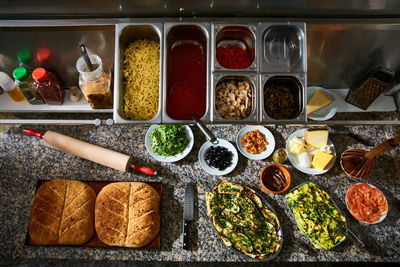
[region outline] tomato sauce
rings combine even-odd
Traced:
[[[166,111],[170,118],[177,120],[192,120],[190,113],[194,114],[197,118],[201,118],[205,114],[206,106],[206,52],[201,45],[196,42],[187,41],[176,45],[171,49],[168,56],[167,75],[167,94]]]

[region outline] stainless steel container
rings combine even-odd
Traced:
[[[115,56],[115,66],[114,89],[114,121],[117,123],[161,123],[163,110],[162,92],[163,70],[163,40],[163,23],[123,23],[116,25],[116,34],[115,39],[116,43]],[[124,52],[128,45],[136,40],[140,40],[145,39],[155,41],[160,43],[160,67],[159,74],[160,72],[159,87],[159,108],[156,116],[149,120],[128,120],[124,112],[124,101],[125,89],[123,71]]]
[[[207,22],[180,22],[166,22],[164,25],[164,32],[165,36],[164,41],[163,65],[164,63],[163,82],[163,103],[162,107],[163,113],[162,123],[190,123],[194,121],[190,120],[177,120],[170,117],[167,112],[167,100],[171,88],[167,88],[170,86],[170,82],[171,77],[168,72],[168,66],[171,60],[169,56],[174,46],[187,42],[201,45],[202,49],[206,51],[206,87],[205,85],[206,94],[205,113],[200,119],[205,122],[210,122],[210,44],[210,31],[211,25]]]
[[[64,89],[74,86],[78,86],[79,76],[75,66],[78,59],[81,55],[77,46],[80,42],[84,43],[91,53],[97,54],[102,60],[104,69],[113,69],[114,59],[114,46],[115,26],[105,22],[95,22],[80,20],[61,21],[57,20],[47,21],[36,20],[38,21],[0,21],[0,70],[5,72],[11,76],[14,69],[20,65],[17,56],[22,49],[30,52],[32,58],[23,64],[31,70],[40,66],[52,71],[57,77]],[[5,95],[0,98],[0,112],[30,113],[112,113],[113,109],[92,109],[85,98],[83,97],[77,102],[70,101],[69,92],[67,89],[63,105],[31,105],[27,101],[15,102]],[[49,58],[43,62],[38,59],[38,52],[42,49],[49,51]],[[64,120],[70,115],[63,115],[59,117]]]
[[[259,52],[260,72],[265,73],[306,73],[307,69],[307,57],[305,27],[305,23],[275,23],[261,22],[259,25]]]
[[[306,74],[293,74],[281,73],[279,74],[261,74],[259,80],[260,80],[259,87],[260,102],[259,103],[260,109],[260,113],[262,117],[261,123],[297,123],[306,122],[306,105],[307,97],[305,88],[307,87],[306,80]],[[298,103],[298,108],[296,114],[292,117],[285,119],[281,119],[273,118],[271,114],[268,113],[264,106],[265,99],[264,98],[264,93],[265,87],[269,83],[279,83],[286,87],[290,90],[294,90],[294,94],[296,95]]]
[[[225,123],[229,124],[244,123],[255,123],[259,122],[260,118],[259,113],[260,115],[259,102],[259,93],[258,86],[257,77],[256,73],[250,73],[243,74],[245,73],[230,72],[232,73],[221,74],[223,73],[213,73],[212,96],[212,102],[211,100],[212,108],[212,114],[211,119],[213,123],[218,123],[222,124]],[[230,80],[235,79],[247,81],[250,85],[252,89],[252,110],[250,114],[247,118],[239,120],[231,120],[223,118],[218,112],[216,108],[216,92],[217,94],[216,88],[219,83]]]
[[[248,71],[257,71],[258,67],[258,54],[259,52],[257,36],[257,24],[239,24],[217,23],[212,23],[212,39],[211,43],[212,51],[212,59],[213,71],[247,72]],[[232,69],[223,67],[218,61],[216,55],[216,51],[219,46],[225,47],[228,45],[235,45],[240,47],[245,48],[249,51],[254,51],[254,59],[251,65],[246,68],[242,69]]]

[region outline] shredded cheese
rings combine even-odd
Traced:
[[[155,117],[159,108],[159,81],[160,59],[160,44],[154,41],[144,40],[136,40],[128,46],[124,53],[124,76],[125,80],[124,111],[127,118],[133,120],[149,120]]]

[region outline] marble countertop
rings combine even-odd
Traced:
[[[0,259],[33,259],[37,258],[86,260],[183,261],[258,261],[228,249],[215,235],[211,223],[206,215],[205,194],[214,184],[223,179],[239,182],[251,186],[263,195],[275,209],[281,222],[284,235],[283,247],[280,253],[274,261],[359,261],[400,262],[400,212],[398,208],[398,200],[400,196],[400,149],[389,152],[376,159],[374,173],[364,181],[374,184],[385,194],[389,203],[389,214],[382,223],[375,225],[364,225],[357,222],[347,210],[344,201],[347,188],[356,182],[345,175],[341,169],[337,158],[333,168],[325,174],[316,176],[309,176],[298,171],[287,162],[285,164],[293,175],[291,188],[305,181],[312,181],[327,191],[338,205],[348,222],[348,227],[366,243],[369,248],[365,249],[349,238],[342,244],[329,251],[315,250],[306,237],[302,236],[295,223],[282,196],[268,193],[262,190],[258,177],[263,167],[271,163],[271,158],[260,161],[251,161],[240,155],[238,165],[232,173],[222,177],[212,176],[202,170],[197,160],[197,156],[200,146],[205,142],[205,138],[197,128],[192,127],[195,137],[195,143],[192,151],[186,158],[176,163],[159,163],[148,154],[144,145],[144,136],[149,126],[114,126],[35,126],[34,129],[40,131],[52,130],[133,156],[136,163],[154,168],[159,172],[154,178],[137,172],[125,173],[58,151],[45,145],[41,140],[23,134],[24,126],[14,126],[0,136]],[[161,226],[161,250],[146,250],[122,248],[37,247],[25,245],[32,202],[38,180],[48,180],[57,178],[87,181],[156,181],[164,183],[161,204],[162,219]],[[187,182],[195,182],[196,188],[194,221],[190,226],[190,251],[183,250],[181,237],[184,189]],[[355,126],[350,128],[355,134],[376,145],[391,137],[400,135],[400,126]],[[348,147],[367,148],[348,135],[344,134],[331,134],[330,138],[335,145],[338,155]],[[274,126],[268,128],[276,138],[276,148],[284,147],[285,139],[300,127]],[[233,141],[241,126],[211,126],[212,130],[218,137]]]

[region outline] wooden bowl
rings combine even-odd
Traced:
[[[287,168],[282,165],[278,164],[272,164],[267,166],[262,170],[262,171],[260,175],[260,182],[264,190],[265,190],[268,192],[276,194],[280,194],[284,192],[290,187],[291,183],[291,176]],[[273,169],[277,169],[281,171],[283,174],[286,180],[286,184],[282,190],[278,191],[276,191],[267,187],[267,186],[264,182],[263,177],[266,173],[273,170]]]

